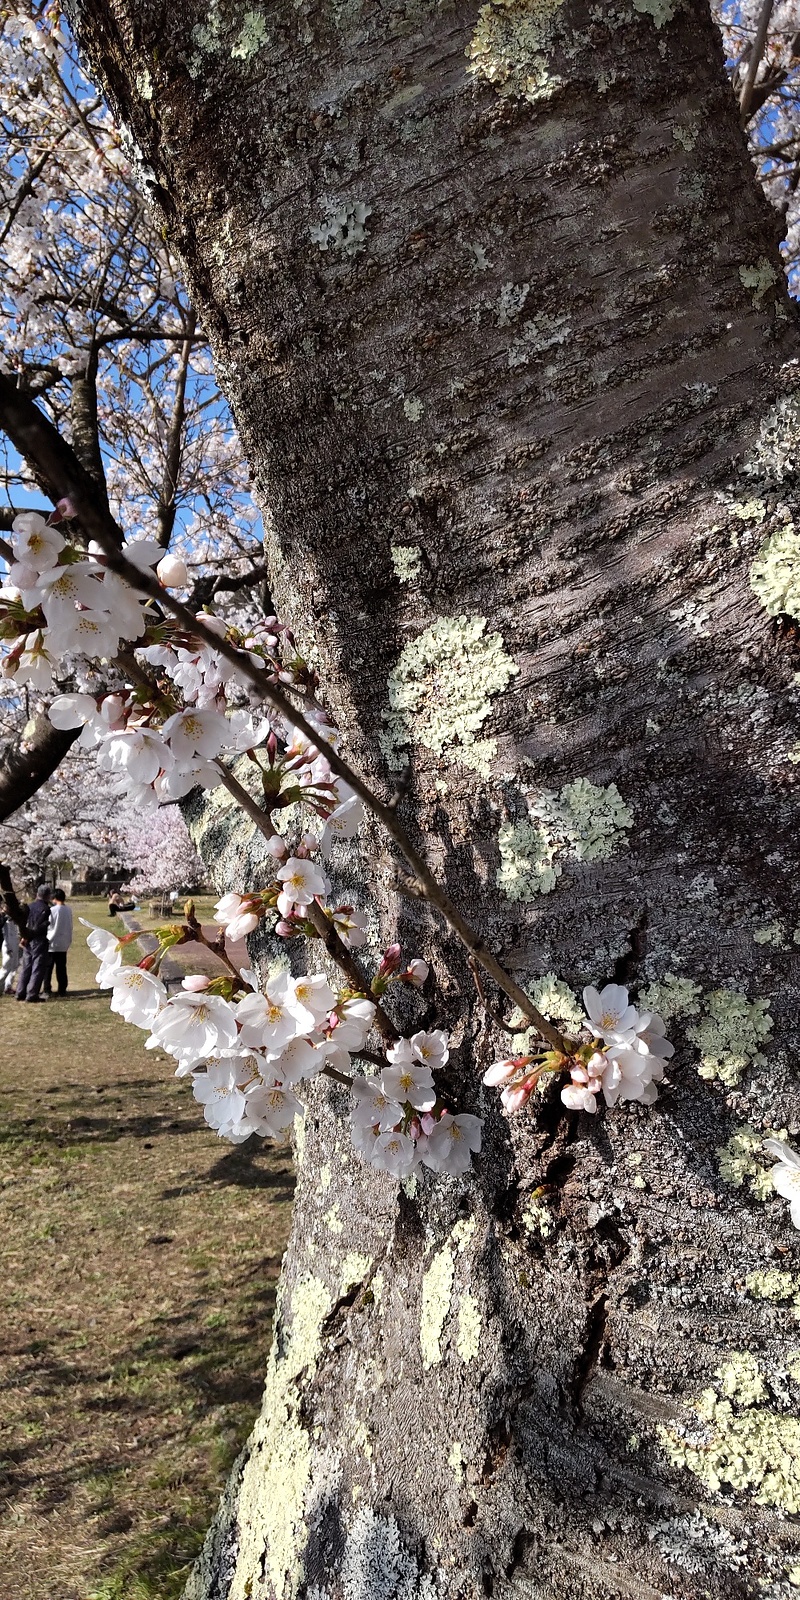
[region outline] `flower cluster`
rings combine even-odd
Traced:
[[[791,1220],[794,1227],[800,1230],[800,1155],[786,1143],[777,1139],[764,1139],[764,1149],[777,1160],[770,1170],[769,1174],[775,1192],[789,1202]]]
[[[568,1073],[570,1080],[561,1091],[561,1101],[569,1108],[595,1114],[600,1094],[609,1107],[621,1100],[650,1105],[658,1098],[657,1084],[663,1079],[664,1064],[674,1054],[674,1048],[665,1036],[665,1023],[655,1012],[640,1012],[630,1002],[627,988],[611,984],[599,991],[593,987],[584,988],[583,997],[587,1023],[579,1040],[569,1041],[570,1054],[553,1051],[502,1060],[490,1067],[482,1080],[489,1086],[502,1086],[501,1100],[508,1113],[522,1109],[545,1073]]]
[[[433,1073],[449,1059],[448,1038],[443,1032],[419,1032],[389,1048],[386,1066],[379,1079],[352,1075],[352,1058],[363,1051],[377,1012],[374,1000],[346,989],[337,995],[324,974],[294,977],[283,971],[271,975],[262,994],[251,987],[252,973],[242,972],[242,985],[198,974],[185,977],[180,990],[171,996],[157,974],[146,967],[123,965],[124,941],[89,923],[88,945],[101,960],[96,982],[111,991],[111,1010],[147,1032],[146,1048],[160,1049],[176,1060],[176,1077],[191,1077],[194,1096],[203,1107],[205,1120],[220,1136],[238,1144],[254,1134],[267,1139],[278,1139],[305,1109],[295,1090],[324,1071],[351,1085],[352,1095],[352,1143],[371,1164],[402,1178],[422,1163],[439,1172],[465,1172],[470,1166],[472,1151],[480,1150],[480,1120],[468,1115],[452,1116],[434,1089]]]
[[[409,1038],[402,1038],[387,1051],[388,1065],[377,1078],[355,1078],[352,1084],[352,1144],[373,1165],[400,1179],[410,1176],[420,1165],[451,1174],[463,1173],[470,1169],[472,1153],[481,1150],[481,1120],[469,1114],[452,1115],[442,1103],[434,1085],[433,1072],[449,1060],[448,1034],[438,1030],[430,1032],[419,1031]]]

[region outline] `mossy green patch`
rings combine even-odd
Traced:
[[[736,1128],[724,1145],[718,1147],[716,1152],[719,1162],[719,1170],[722,1180],[732,1188],[740,1188],[747,1184],[754,1199],[765,1201],[775,1193],[769,1171],[772,1162],[762,1147],[766,1138],[787,1140],[786,1129],[769,1129],[761,1133],[746,1122]]]

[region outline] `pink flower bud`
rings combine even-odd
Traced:
[[[401,948],[399,944],[395,943],[387,947],[380,964],[378,972],[379,977],[387,977],[397,971],[401,963]]]
[[[424,1113],[420,1119],[422,1131],[424,1135],[429,1136],[436,1125],[436,1119],[429,1113]]]
[[[192,993],[199,993],[205,991],[209,986],[211,980],[207,975],[199,974],[187,975],[182,981],[182,987],[186,990]]]
[[[510,1078],[514,1078],[523,1063],[522,1059],[518,1058],[513,1061],[496,1061],[483,1076],[483,1082],[488,1083],[489,1088],[495,1088],[500,1083],[508,1083]]]
[[[410,961],[403,976],[406,982],[415,988],[421,988],[427,980],[430,969],[428,963],[419,957]]]
[[[419,1118],[413,1118],[408,1127],[408,1134],[415,1142],[422,1136],[422,1126]]]
[[[532,1091],[533,1083],[526,1083],[512,1087],[506,1087],[501,1093],[501,1101],[506,1111],[512,1114],[522,1109],[525,1105]]]
[[[57,503],[55,509],[50,515],[47,520],[48,525],[52,526],[62,520],[74,518],[78,515],[72,501],[69,497],[63,497]]]
[[[279,861],[285,860],[288,854],[288,847],[284,840],[276,835],[268,840],[266,846],[267,852],[274,860]]]
[[[294,924],[285,919],[281,919],[276,925],[274,931],[279,937],[286,938],[293,937],[297,929]]]
[[[157,563],[156,572],[159,580],[164,587],[173,588],[185,588],[189,582],[188,570],[184,561],[179,556],[167,554]]]

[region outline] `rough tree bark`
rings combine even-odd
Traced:
[[[554,1093],[509,1125],[479,1077],[504,1040],[482,1012],[460,951],[421,904],[398,898],[393,866],[374,837],[365,848],[361,890],[384,936],[430,956],[435,972],[423,1019],[454,1031],[453,1085],[463,1107],[486,1114],[485,1148],[472,1179],[395,1184],[367,1170],[343,1143],[337,1086],[317,1084],[298,1154],[300,1184],[262,1413],[187,1592],[196,1600],[455,1598],[792,1594],[798,1393],[790,1359],[797,1244],[782,1203],[758,1200],[760,1160],[738,1128],[800,1125],[792,1040],[795,1009],[792,686],[798,663],[791,627],[773,627],[747,582],[754,550],[795,508],[800,340],[782,289],[774,220],[756,189],[706,5],[699,0],[634,0],[605,8],[555,0],[385,0],[278,0],[257,10],[231,1],[70,0],[71,21],[135,148],[143,182],[182,260],[266,510],[273,594],[318,663],[354,759],[383,783],[382,716],[401,648],[421,636],[441,657],[421,664],[427,698],[406,732],[413,778],[401,803],[459,900],[526,982],[551,971],[567,982],[667,983],[679,1049],[657,1108],[568,1115]],[[259,858],[249,827],[209,804],[195,826],[221,887],[244,887]],[[534,892],[536,835],[505,829],[505,884],[530,895],[510,900],[497,884],[500,827],[549,805],[545,833],[562,873],[549,895]],[[485,618],[519,671],[510,678],[461,621],[431,636],[440,619]],[[758,1056],[759,1007],[743,1020],[710,990],[768,999],[775,1032]],[[458,732],[488,702],[498,754],[487,766]],[[605,791],[569,790],[567,835],[545,798],[582,777]],[[634,819],[608,816],[611,781]],[[592,845],[606,818],[610,856]]]

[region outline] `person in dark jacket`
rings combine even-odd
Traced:
[[[48,929],[50,918],[51,889],[49,885],[42,884],[38,886],[36,898],[30,906],[24,936],[21,940],[22,956],[16,990],[16,1000],[31,1003],[41,1003],[41,997],[39,991],[49,971]]]

